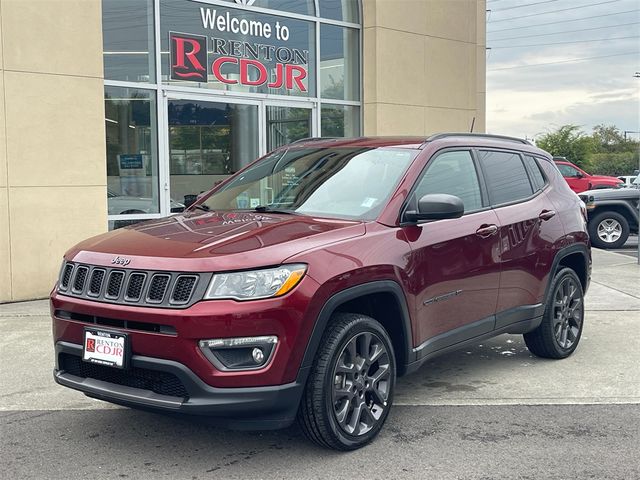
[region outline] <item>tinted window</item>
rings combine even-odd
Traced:
[[[542,189],[545,184],[545,180],[537,160],[533,157],[529,156],[524,156],[524,161],[528,168],[531,178],[533,184],[536,190],[537,191]]]
[[[477,173],[469,151],[452,151],[441,154],[430,163],[416,190],[416,198],[418,199],[427,194],[444,193],[457,196],[463,200],[465,212],[477,210],[482,208],[482,201]]]
[[[525,168],[519,155],[514,153],[485,151],[480,151],[479,154],[480,161],[483,167],[491,201],[494,205],[512,202],[525,198],[532,195],[533,191]]]
[[[568,165],[562,164],[556,164],[561,173],[564,177],[576,177],[578,172],[576,169]]]

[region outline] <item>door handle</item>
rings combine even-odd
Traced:
[[[494,224],[488,225],[485,224],[476,230],[476,234],[482,238],[486,238],[497,233],[498,229],[497,225]]]
[[[552,210],[544,210],[539,214],[539,218],[544,221],[546,221],[550,219],[556,215],[556,212]]]

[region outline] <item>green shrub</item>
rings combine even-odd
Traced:
[[[640,155],[637,150],[634,152],[612,153],[595,153],[588,156],[587,164],[585,166],[587,171],[592,174],[617,176],[626,175],[632,175],[635,170],[639,169],[639,161]]]

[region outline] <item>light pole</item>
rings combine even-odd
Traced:
[[[640,230],[638,233],[637,257],[637,262],[639,266],[640,264]],[[640,79],[640,71],[636,71],[633,77],[637,79]],[[638,200],[638,209],[639,221],[640,219],[640,197]],[[640,106],[639,104],[638,115],[639,123],[640,125]],[[640,154],[640,143],[640,142],[638,142],[638,148]],[[639,164],[638,166],[640,171],[640,155],[639,156]],[[625,133],[625,140],[626,138],[626,131]],[[640,177],[640,172],[639,175]]]

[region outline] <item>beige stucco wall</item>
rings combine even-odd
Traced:
[[[0,0],[0,302],[44,297],[52,286],[65,250],[81,239],[105,231],[107,223],[101,20],[101,0]]]
[[[363,47],[364,131],[365,135],[423,135],[446,131],[468,131],[475,116],[474,132],[485,132],[485,16],[486,2],[482,0],[363,0]]]

